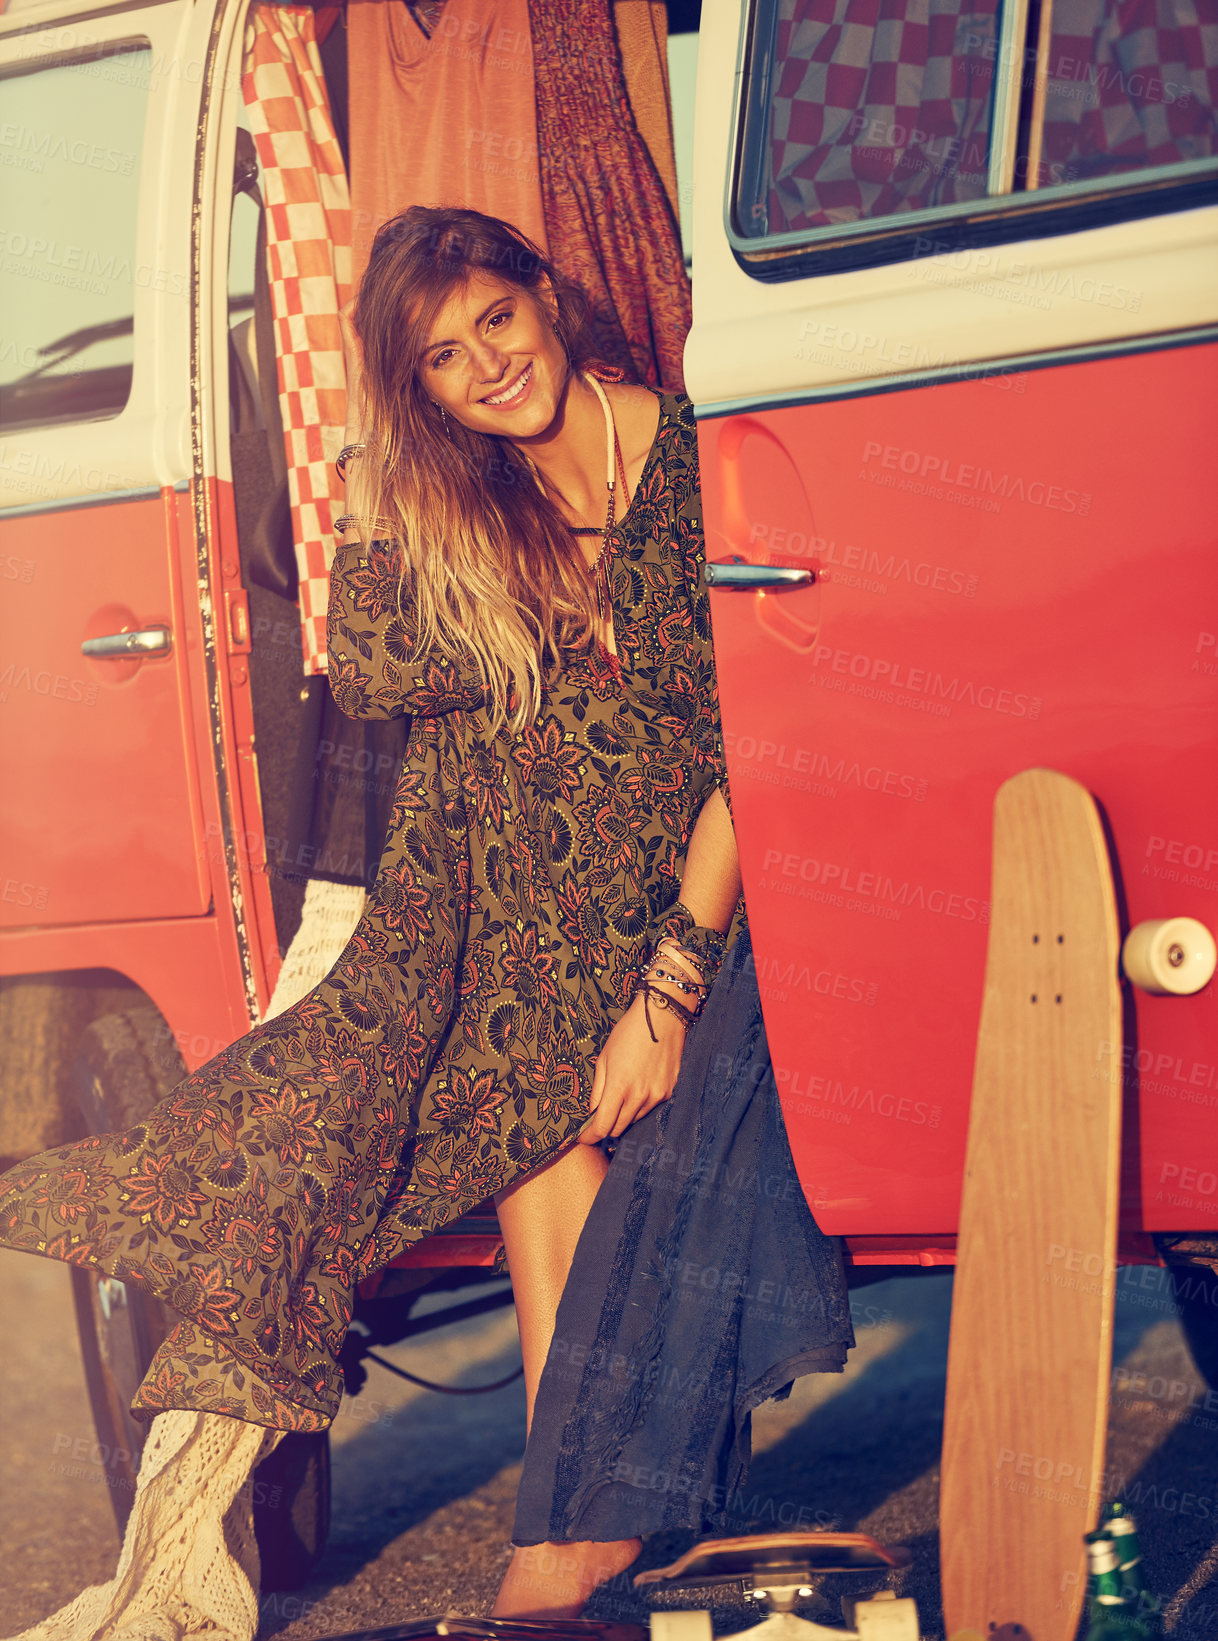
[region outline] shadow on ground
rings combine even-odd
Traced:
[[[944,1634],[939,1582],[938,1489],[952,1278],[944,1275],[911,1281],[898,1278],[856,1291],[855,1318],[860,1347],[869,1342],[858,1318],[866,1306],[879,1329],[893,1330],[892,1348],[872,1349],[865,1364],[846,1373],[846,1382],[756,1456],[746,1485],[734,1503],[731,1533],[806,1526],[868,1532],[884,1543],[905,1545],[915,1554],[910,1570],[883,1577],[826,1577],[814,1583],[815,1596],[799,1612],[824,1623],[840,1622],[841,1596],[869,1594],[884,1586],[916,1600],[926,1641]],[[1212,1431],[1197,1429],[1196,1418],[1172,1432],[1121,1483],[1158,1554],[1146,1555],[1153,1586],[1167,1593],[1180,1583],[1181,1566],[1200,1570],[1199,1592],[1175,1603],[1173,1641],[1214,1641],[1218,1634],[1218,1593],[1205,1594],[1217,1506],[1206,1494],[1218,1492],[1218,1414]],[[1153,1313],[1117,1299],[1113,1361],[1134,1360],[1145,1337],[1164,1320],[1161,1306]],[[643,1623],[647,1610],[624,1579],[618,1589],[599,1591],[589,1615]],[[673,1534],[648,1539],[639,1566],[661,1566],[688,1546],[694,1536]],[[711,1609],[717,1634],[739,1629],[748,1621],[748,1608],[738,1601]],[[1199,1384],[1185,1353],[1155,1367]],[[1163,1425],[1142,1430],[1134,1449],[1159,1439]]]

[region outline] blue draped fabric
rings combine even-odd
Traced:
[[[751,1411],[766,1399],[787,1396],[794,1378],[813,1371],[841,1371],[854,1340],[838,1243],[818,1231],[791,1159],[766,1041],[748,932],[734,942],[699,1021],[689,1035],[674,1096],[622,1136],[579,1242],[537,1399],[512,1532],[515,1543],[619,1540],[667,1529],[725,1530],[749,1463]]]

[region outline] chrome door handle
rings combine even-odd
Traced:
[[[141,657],[170,654],[172,647],[172,633],[168,627],[157,626],[139,630],[110,634],[83,641],[81,646],[82,654],[95,658],[117,658],[135,656]]]
[[[731,560],[705,564],[703,573],[705,585],[730,590],[784,589],[812,585],[816,579],[814,570],[807,568],[753,564],[734,556]]]

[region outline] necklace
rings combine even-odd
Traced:
[[[593,526],[569,527],[573,535],[602,535],[602,546],[593,563],[595,595],[598,621],[604,622],[611,600],[608,572],[609,558],[607,551],[616,513],[616,480],[620,473],[624,496],[627,488],[624,462],[609,400],[597,379],[588,372],[583,378],[591,385],[601,403],[606,423],[607,445],[607,468],[606,479],[607,499],[606,522],[603,528]]]

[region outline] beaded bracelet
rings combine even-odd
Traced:
[[[653,973],[659,978],[665,978],[678,985],[685,992],[699,991],[704,992],[709,990],[707,983],[699,977],[694,979],[688,970],[683,969],[678,973],[668,972],[656,965],[670,962],[666,952],[655,952],[649,958],[627,971],[644,979]]]
[[[701,960],[693,953],[687,950],[672,938],[667,936],[656,945],[652,961],[662,960],[672,962],[682,958],[690,964],[696,976],[695,984],[705,986],[706,982],[703,977]],[[690,978],[690,969],[684,969],[685,976]]]
[[[352,514],[344,514],[334,521],[333,528],[336,537],[340,537],[349,528],[357,524],[364,524],[384,528],[392,528],[388,521],[369,518]]]
[[[653,959],[646,968],[640,968],[637,972],[644,978],[651,978],[672,983],[685,994],[699,994],[705,996],[707,989],[704,982],[690,980],[682,975],[673,973],[661,967],[657,959]]]
[[[345,482],[347,465],[350,460],[365,453],[367,449],[367,443],[357,442],[343,447],[335,461],[335,467],[340,479]]]

